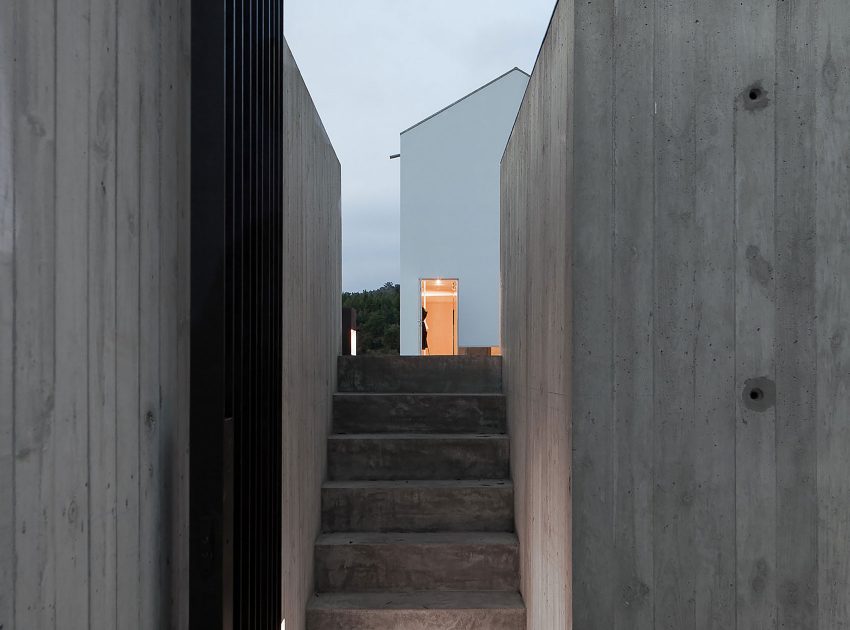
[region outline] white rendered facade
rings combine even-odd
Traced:
[[[458,347],[492,347],[500,345],[499,303],[500,261],[500,162],[530,77],[519,69],[514,69],[473,93],[401,134],[401,314],[400,350],[402,355],[419,355],[421,347],[421,310],[420,279],[449,278],[458,280]]]

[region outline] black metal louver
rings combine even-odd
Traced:
[[[283,0],[226,0],[192,5],[192,204],[191,529],[190,624],[192,628],[279,629],[281,616],[281,320],[282,245],[283,49]]]

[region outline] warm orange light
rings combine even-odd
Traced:
[[[447,279],[440,277],[426,279],[422,279],[420,288],[422,313],[424,319],[420,320],[422,331],[420,338],[423,346],[420,354],[432,356],[448,356],[457,354],[458,310],[458,283],[456,279]]]

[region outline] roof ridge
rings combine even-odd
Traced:
[[[515,72],[521,73],[530,79],[530,75],[526,72],[518,67],[514,67],[506,72],[452,103],[403,131],[399,135],[403,135],[436,117],[485,89]]]

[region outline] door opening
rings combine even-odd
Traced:
[[[420,303],[421,307],[420,332],[421,347],[420,354],[424,356],[449,356],[458,354],[458,279],[436,279],[421,279],[420,284]]]

